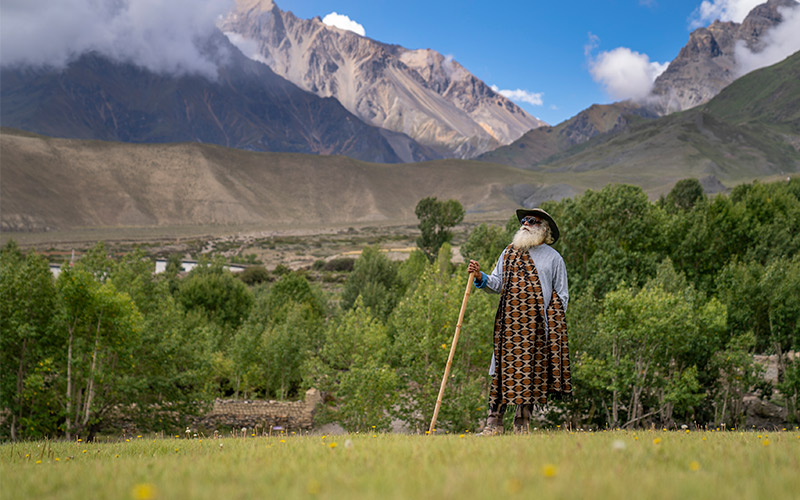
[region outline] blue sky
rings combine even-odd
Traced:
[[[430,48],[456,60],[483,81],[509,97],[533,115],[555,125],[595,103],[607,103],[628,98],[646,98],[653,81],[687,42],[691,31],[717,20],[741,22],[751,9],[765,0],[624,0],[555,2],[538,0],[481,2],[470,0],[275,0],[280,8],[302,18],[325,17],[334,12],[361,26],[368,37],[412,49]],[[159,72],[198,72],[215,78],[217,67],[200,52],[195,42],[216,31],[219,18],[230,10],[233,0],[1,0],[0,5],[0,64],[64,66],[86,51],[97,51],[117,60],[131,62]],[[741,73],[778,61],[800,49],[800,2],[771,37],[765,37],[771,50],[742,54]]]
[[[602,55],[621,48],[629,48],[629,58],[639,54],[638,60],[665,64],[674,59],[688,40],[690,32],[700,26],[707,26],[715,17],[740,22],[751,7],[763,2],[756,0],[628,0],[555,2],[538,0],[481,2],[468,0],[457,1],[415,0],[274,0],[283,11],[289,10],[301,18],[324,17],[332,11],[348,17],[365,28],[366,36],[384,42],[398,44],[410,49],[431,48],[456,60],[483,81],[502,90],[524,90],[536,101],[539,96],[541,105],[516,100],[525,110],[550,124],[557,124],[595,103],[610,103],[625,97],[626,91],[605,80],[596,81],[590,70],[592,65],[605,60]],[[613,53],[622,56],[624,51]]]

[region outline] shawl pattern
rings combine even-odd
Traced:
[[[567,331],[563,303],[554,290],[545,314],[543,292],[536,267],[528,251],[517,251],[510,245],[506,251],[503,268],[503,282],[500,302],[494,324],[494,344],[495,370],[490,388],[489,403],[494,407],[508,404],[521,405],[546,405],[549,397],[561,398],[572,394]]]

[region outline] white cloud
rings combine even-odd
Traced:
[[[342,15],[335,12],[331,12],[322,19],[322,22],[327,25],[336,27],[340,29],[351,31],[365,37],[365,30],[363,26],[355,21],[350,19],[347,15]]]
[[[3,0],[0,10],[0,62],[4,65],[26,64],[62,67],[86,52],[94,51],[118,61],[133,63],[157,72],[199,73],[212,77],[216,77],[216,64],[198,48],[198,44],[215,32],[218,17],[228,11],[232,5],[232,0],[115,0]]]
[[[233,45],[237,47],[245,56],[252,60],[260,62],[269,66],[269,61],[260,53],[258,43],[252,40],[248,39],[237,33],[233,32],[224,32],[225,35]]]
[[[594,59],[589,61],[589,70],[594,80],[602,85],[607,93],[614,99],[628,99],[639,100],[648,96],[657,77],[666,70],[668,63],[651,62],[647,54],[641,54],[624,47],[620,47],[610,51],[602,52]]]
[[[739,76],[760,68],[774,64],[781,61],[790,55],[800,50],[800,4],[792,8],[784,8],[778,9],[783,18],[781,23],[764,33],[761,38],[765,48],[757,53],[750,51],[744,43],[740,41],[735,48],[736,72]]]
[[[730,21],[741,23],[750,11],[755,7],[765,2],[765,0],[704,0],[701,4],[692,14],[690,21],[690,28],[694,29],[699,27],[706,26],[717,20],[725,22]]]
[[[588,34],[588,38],[587,42],[584,46],[584,53],[585,57],[590,58],[591,54],[599,45],[599,37],[590,32]]]
[[[522,102],[537,106],[541,106],[543,102],[542,98],[544,93],[536,93],[521,89],[511,90],[501,90],[497,85],[492,85],[491,87],[493,91],[515,102]]]

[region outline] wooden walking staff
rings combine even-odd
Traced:
[[[436,423],[443,396],[456,348],[456,345],[459,337],[467,303],[472,287],[473,275],[469,273],[467,284],[460,311],[453,339],[440,388],[435,407],[429,430],[430,435],[434,433]]]

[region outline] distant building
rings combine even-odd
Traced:
[[[194,260],[182,260],[180,272],[189,272],[195,268],[198,264],[198,262]],[[155,264],[155,274],[162,273],[166,271],[168,260],[166,259],[156,259]],[[235,264],[224,265],[225,269],[233,273],[243,272],[248,266]],[[58,278],[61,272],[61,265],[52,263],[49,266],[51,271],[55,278]]]
[[[191,272],[199,263],[195,260],[182,260],[180,272]],[[166,271],[168,260],[166,259],[156,259],[155,273],[158,274]],[[228,264],[223,267],[231,272],[236,273],[243,271],[248,267],[244,265],[232,264]]]

